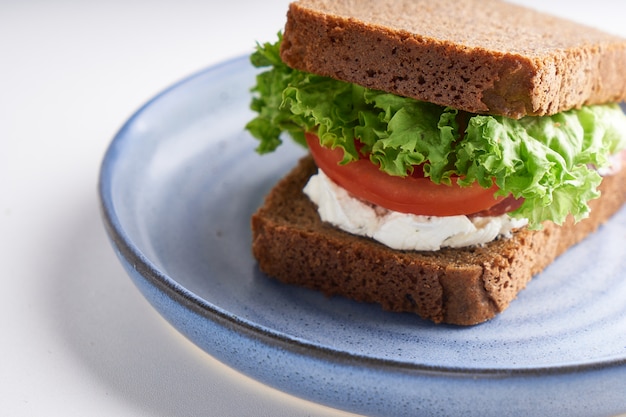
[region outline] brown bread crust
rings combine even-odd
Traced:
[[[626,177],[626,169],[622,169],[619,174],[605,178],[601,186],[602,197],[591,202],[592,212],[590,218],[576,224],[570,222],[560,227],[548,222],[542,231],[523,230],[514,234],[512,238],[499,240],[481,247],[458,249],[445,249],[435,252],[396,251],[370,239],[348,234],[321,221],[314,205],[301,191],[308,178],[317,170],[309,157],[301,160],[295,169],[279,182],[267,197],[264,204],[252,217],[253,253],[261,270],[283,282],[320,290],[329,295],[341,295],[358,301],[378,303],[386,310],[401,312],[412,312],[437,323],[443,322],[461,325],[472,325],[486,321],[505,309],[533,276],[541,271],[568,248],[580,241],[616,212],[626,200],[626,192],[622,185]]]
[[[476,113],[486,113],[517,118],[527,115],[548,115],[584,105],[626,100],[626,78],[621,74],[626,65],[626,40],[588,27],[497,0],[443,0],[436,2],[429,0],[362,0],[357,3],[350,0],[301,0],[290,5],[281,52],[282,60],[293,68],[417,99]]]

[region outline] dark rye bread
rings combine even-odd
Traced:
[[[626,78],[622,75],[626,64],[626,40],[597,30],[522,7],[494,0],[301,0],[290,5],[281,52],[283,61],[293,68],[417,99],[476,113],[486,113],[517,118],[527,115],[553,114],[583,105],[623,101],[626,97]]]
[[[602,197],[591,202],[592,212],[590,217],[576,224],[568,223],[560,227],[548,222],[542,231],[523,230],[515,233],[512,238],[495,241],[482,247],[459,249],[445,249],[435,252],[399,251],[391,249],[370,239],[351,235],[321,221],[314,205],[302,192],[302,188],[317,168],[309,157],[301,160],[295,169],[278,183],[267,197],[264,204],[252,217],[253,253],[261,270],[283,282],[320,290],[329,295],[341,295],[358,301],[378,303],[386,310],[415,313],[428,320],[463,325],[472,325],[486,321],[505,309],[533,276],[542,270],[569,247],[580,241],[616,212],[626,199],[626,190],[623,186],[626,176],[626,168],[617,175],[606,177],[601,185]]]

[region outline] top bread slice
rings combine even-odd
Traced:
[[[626,64],[626,40],[583,25],[561,19],[519,6],[495,0],[308,0],[300,0],[290,5],[281,51],[282,60],[293,68],[416,99],[475,113],[483,113],[518,118],[528,115],[549,115],[584,105],[623,101],[626,97],[626,78],[622,75]]]

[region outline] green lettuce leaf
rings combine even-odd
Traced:
[[[359,159],[359,152],[370,155],[370,160],[390,175],[407,176],[416,165],[422,165],[425,175],[437,184],[450,184],[451,177],[460,177],[462,186],[476,182],[487,189],[496,183],[502,196],[510,194],[525,201],[511,216],[529,219],[529,227],[540,228],[542,222],[548,220],[561,224],[570,213],[578,221],[589,214],[588,201],[599,196],[597,188],[601,179],[596,169],[607,166],[611,155],[626,147],[626,118],[618,105],[588,106],[550,116],[528,117],[516,120],[498,116],[468,114],[460,111],[292,69],[282,62],[279,54],[281,38],[280,33],[278,42],[259,45],[250,60],[256,67],[268,69],[258,74],[251,107],[258,115],[245,126],[258,141],[257,152],[264,153],[274,151],[282,142],[283,133],[287,133],[297,142],[305,146],[304,131],[315,131],[324,146],[344,149],[343,164]]]

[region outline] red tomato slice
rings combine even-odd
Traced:
[[[354,196],[369,202],[394,211],[421,215],[438,216],[467,215],[484,211],[503,201],[505,197],[494,198],[494,194],[497,190],[497,186],[487,189],[481,187],[476,183],[467,187],[458,186],[454,181],[452,186],[434,184],[430,179],[412,176],[402,177],[388,175],[382,171],[368,160],[363,159],[343,165],[338,165],[343,157],[343,149],[331,149],[321,146],[316,135],[307,132],[306,139],[311,153],[317,165],[327,176]]]

